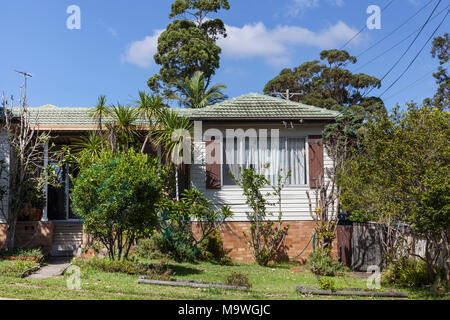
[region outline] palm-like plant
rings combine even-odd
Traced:
[[[135,123],[139,116],[136,108],[133,108],[119,104],[110,106],[111,124],[108,125],[112,128],[117,137],[117,142],[125,148],[127,151],[131,142],[132,143],[137,134],[136,126]]]
[[[110,111],[108,106],[106,104],[106,97],[105,95],[101,95],[100,97],[99,95],[97,106],[91,111],[89,112],[90,116],[94,118],[97,124],[99,131],[101,132],[103,128],[103,119],[108,115]]]
[[[138,111],[140,115],[143,119],[148,121],[149,128],[148,133],[143,144],[141,149],[141,153],[143,153],[148,142],[154,129],[155,120],[158,118],[162,110],[165,106],[162,98],[158,95],[153,95],[155,94],[149,95],[143,91],[139,91],[139,100],[137,101],[137,105]]]
[[[160,127],[155,130],[156,138],[156,142],[161,148],[163,158],[167,164],[175,166],[176,195],[177,199],[179,198],[178,175],[178,170],[183,164],[181,163],[175,164],[174,160],[174,156],[179,156],[182,149],[182,144],[184,137],[182,135],[183,132],[187,132],[191,133],[193,128],[189,118],[181,116],[174,112],[175,111],[168,109],[162,109],[159,115],[158,120]]]
[[[197,70],[191,78],[186,77],[185,81],[178,81],[176,86],[180,89],[180,94],[172,94],[170,98],[180,101],[184,105],[189,108],[202,108],[207,106],[224,100],[226,97],[222,91],[223,89],[227,89],[225,85],[219,84],[214,85],[208,89],[208,85],[205,80],[204,73]]]
[[[76,153],[85,152],[93,159],[95,159],[99,157],[103,149],[103,138],[95,132],[92,132],[87,136],[75,139],[73,145],[72,144],[73,149]]]

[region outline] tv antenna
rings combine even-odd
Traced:
[[[26,72],[15,70],[14,71],[24,76],[24,89],[25,95],[26,97],[27,83],[27,77],[34,77],[29,73]]]
[[[283,92],[272,92],[273,95],[278,95],[282,97],[283,99],[287,100],[291,100],[294,96],[298,96],[302,94],[300,93],[291,93],[289,89],[287,89],[286,92],[282,93]]]

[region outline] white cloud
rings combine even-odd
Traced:
[[[153,56],[157,51],[158,39],[163,30],[156,30],[152,36],[148,36],[141,40],[137,40],[128,45],[126,52],[122,56],[122,62],[134,64],[140,67],[146,68],[150,67],[153,63]]]
[[[298,52],[300,46],[310,46],[322,49],[333,48],[337,47],[355,35],[358,31],[348,26],[344,22],[340,21],[338,23],[320,31],[315,32],[308,29],[296,26],[278,26],[273,29],[269,29],[261,22],[253,24],[248,24],[241,27],[227,26],[228,37],[217,41],[222,48],[225,55],[234,58],[247,58],[256,57],[263,58],[268,64],[285,65],[290,62],[291,52],[295,51]],[[359,37],[354,40],[353,44],[359,43],[362,39]]]
[[[320,3],[320,0],[292,0],[292,2],[288,7],[288,15],[293,16],[297,16],[301,13],[308,9],[319,7]],[[327,3],[332,5],[341,7],[345,5],[345,1],[343,0],[326,0]]]
[[[296,26],[281,25],[269,30],[262,22],[251,24],[247,24],[241,27],[230,26],[226,26],[228,37],[218,40],[218,45],[222,48],[224,56],[234,59],[260,58],[270,65],[284,66],[289,64],[293,55],[298,53],[302,46],[308,46],[323,49],[337,48],[353,36],[359,31],[340,21],[320,31],[312,31],[308,29]],[[122,62],[134,64],[145,69],[153,65],[153,57],[157,50],[157,44],[158,38],[163,30],[156,30],[153,35],[148,36],[141,40],[135,41],[129,44],[125,52],[122,56]],[[356,45],[364,39],[360,36],[353,40],[352,44]]]

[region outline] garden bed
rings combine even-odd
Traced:
[[[333,290],[321,290],[315,287],[307,287],[297,286],[297,291],[303,294],[324,295],[350,296],[363,296],[386,297],[390,297],[407,298],[408,294],[404,292],[392,292],[394,291],[389,292],[369,291],[362,290],[358,289]]]
[[[168,281],[156,280],[147,279],[144,277],[139,277],[138,283],[149,284],[168,286],[194,287],[195,288],[217,288],[229,290],[236,290],[245,291],[249,288],[245,286],[235,286],[227,285],[222,283],[202,282],[198,282],[191,280],[172,280]]]
[[[39,259],[36,257],[29,257],[11,256],[0,256],[0,259],[3,260],[12,260],[10,261],[18,260],[29,261],[33,261],[38,262]]]
[[[37,263],[41,263],[45,258],[46,254],[45,253],[42,249],[35,249],[15,248],[17,249],[7,250],[0,250],[0,260],[8,260],[13,261],[17,260],[28,261],[33,261]]]

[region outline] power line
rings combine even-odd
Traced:
[[[412,61],[411,61],[407,67],[393,83],[378,97],[380,97],[383,95],[397,83],[410,68],[419,56],[426,46],[431,40],[437,32],[440,27],[441,27],[448,15],[450,11],[449,9],[447,12],[447,13],[439,24],[434,31],[427,40],[420,50],[416,55]]]
[[[417,32],[421,29],[417,27],[417,29],[397,43],[393,46],[386,50],[369,61],[363,65],[354,70],[353,72],[357,72],[378,59],[397,47],[410,38]],[[442,10],[436,15],[430,19],[430,22],[436,19],[437,18],[450,7],[450,5],[448,6]]]
[[[388,97],[382,100],[386,101],[396,96],[410,88],[413,87],[424,80],[432,76],[432,74],[430,75],[434,70],[435,69],[428,71],[427,72],[427,73],[423,75],[419,78],[414,81],[407,86],[400,90]]]
[[[358,55],[357,54],[357,58],[358,58],[366,53],[373,48],[377,46],[377,45],[385,40],[396,32],[410,21],[435,0],[431,0],[427,3],[417,11],[399,26],[383,38],[365,50]]]
[[[339,49],[342,50],[352,41],[358,36],[367,28],[367,24],[365,24],[363,28],[350,39]],[[382,12],[386,10],[395,0],[391,0],[381,11]]]
[[[443,0],[439,0],[439,1],[425,22],[420,29],[416,36],[413,40],[408,47],[400,57],[394,64],[384,75],[380,80],[381,81],[385,79],[393,70],[400,62],[405,56],[411,48],[418,38],[426,26],[429,22],[434,13],[442,1]],[[372,90],[373,92],[374,87],[373,86],[364,96],[364,97],[368,95]]]

